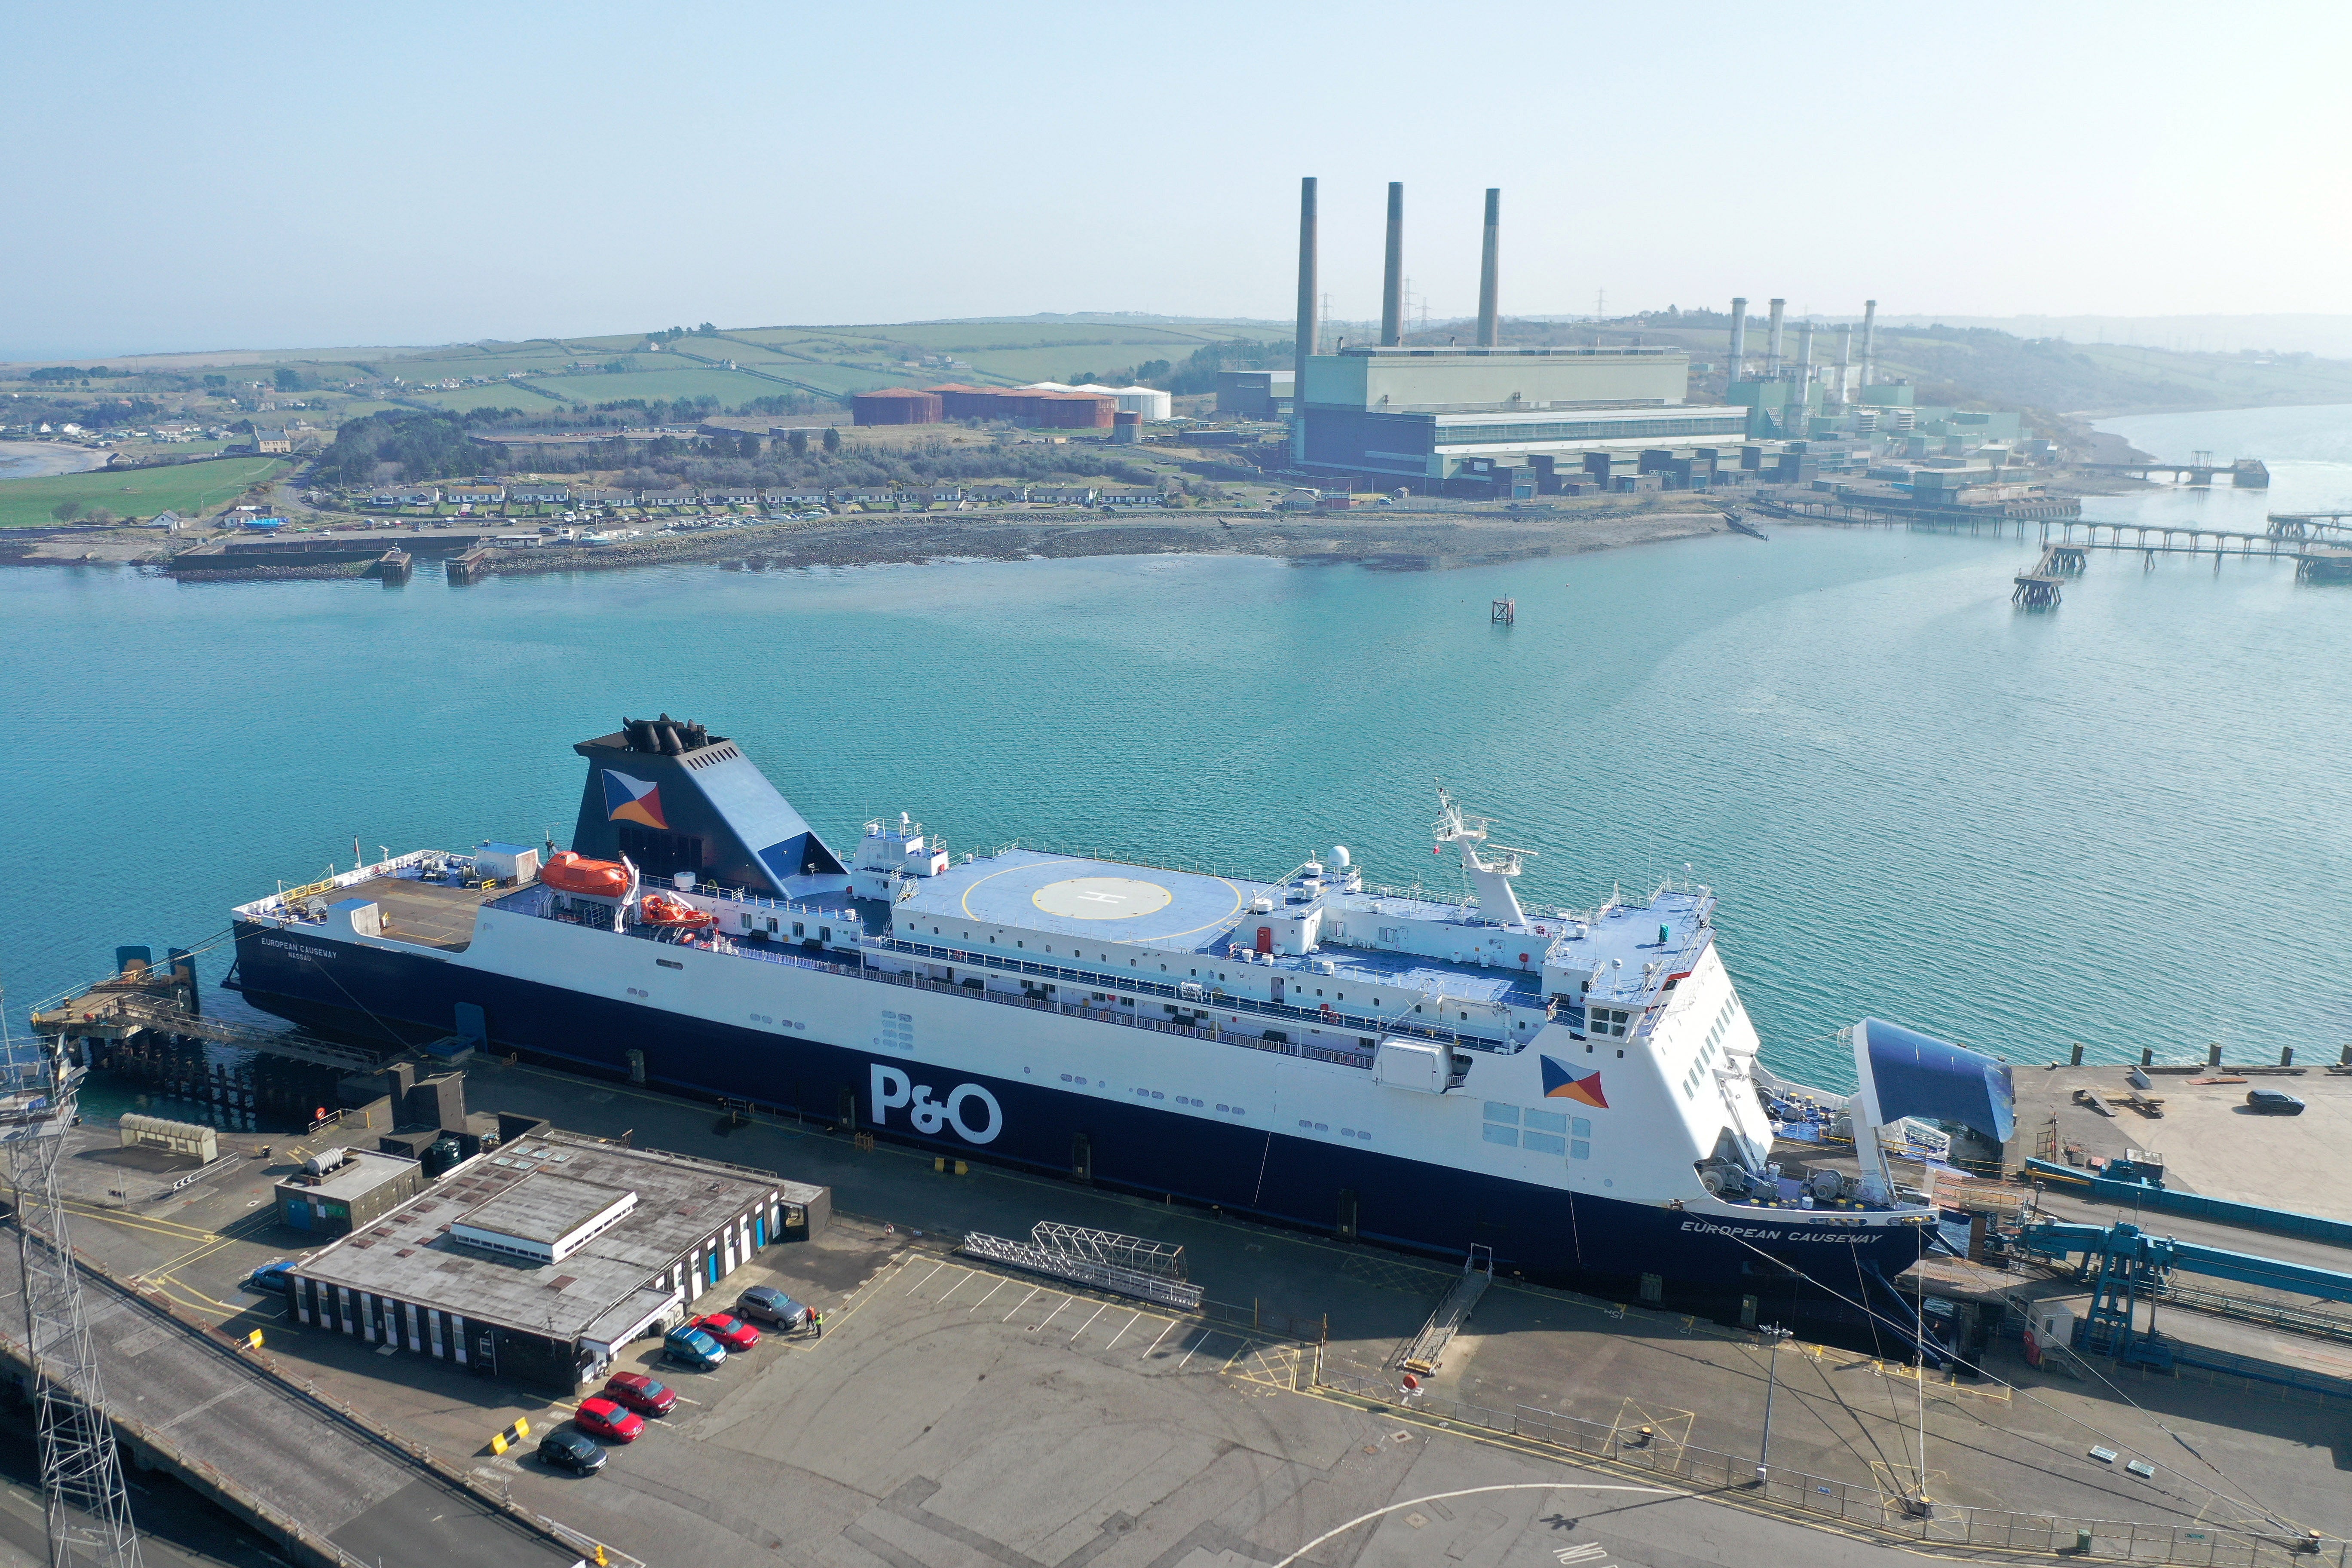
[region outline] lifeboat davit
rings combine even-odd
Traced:
[[[637,905],[638,919],[646,925],[671,929],[688,929],[716,924],[718,916],[660,892],[645,894]]]
[[[629,874],[621,863],[584,858],[570,850],[557,851],[540,872],[540,881],[561,891],[619,899],[626,897],[629,889]]]

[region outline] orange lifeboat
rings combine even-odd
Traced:
[[[718,916],[662,893],[656,892],[644,895],[637,906],[638,918],[645,925],[671,929],[690,929],[716,924]]]
[[[547,886],[566,892],[613,898],[625,898],[629,889],[629,874],[621,863],[587,858],[569,850],[556,852],[540,872],[540,880]]]

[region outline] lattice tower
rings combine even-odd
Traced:
[[[71,1062],[62,1039],[42,1038],[23,1046],[8,1035],[0,1005],[0,1143],[4,1143],[19,1235],[27,1348],[37,1388],[39,1455],[51,1568],[100,1564],[138,1568],[141,1555],[120,1458],[107,1415],[97,1353],[82,1298],[58,1176],[65,1131],[73,1125],[83,1068]]]

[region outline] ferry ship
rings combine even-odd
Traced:
[[[1262,879],[1014,847],[962,855],[907,817],[872,822],[845,862],[732,741],[663,715],[577,744],[588,769],[571,849],[498,844],[408,853],[236,908],[235,985],[255,1005],[296,1021],[411,1047],[446,1036],[619,1079],[775,1108],[935,1150],[1458,1259],[1475,1248],[1528,1277],[1784,1295],[1806,1277],[1867,1296],[1916,1260],[1934,1231],[1934,1209],[1889,1173],[1906,1117],[2009,1137],[2009,1070],[1987,1058],[1871,1019],[1850,1029],[1861,1092],[1831,1096],[1773,1079],[1724,958],[1709,889],[1674,885],[1587,910],[1527,907],[1514,888],[1530,851],[1504,847],[1443,788],[1428,851],[1458,894],[1375,886],[1346,847]],[[1793,1170],[1787,1156],[1837,1117],[1854,1129],[1852,1158]]]

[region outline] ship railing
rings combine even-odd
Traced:
[[[1370,1050],[1345,1050],[1286,1040],[1273,1040],[1212,1026],[1204,1028],[1145,1016],[1117,1005],[1060,1003],[1038,997],[1011,994],[903,973],[872,968],[854,972],[844,967],[821,964],[865,978],[919,990],[1189,1038],[1238,1047],[1368,1070],[1373,1058]]]
[[[347,871],[342,871],[302,887],[282,888],[275,894],[233,909],[233,914],[251,918],[277,918],[301,921],[304,918],[293,910],[292,901],[312,898],[402,870],[420,868],[428,861],[469,860],[469,856],[433,849],[415,850]]]
[[[1130,992],[1201,1011],[1224,1010],[1287,1022],[1296,1022],[1371,1036],[1402,1035],[1491,1054],[1514,1055],[1525,1045],[1391,1018],[1380,1018],[1233,996],[1209,989],[1196,996],[1184,994],[1182,982],[1170,983],[1009,959],[973,950],[908,942],[899,938],[866,938],[864,946],[943,963],[982,967],[1003,973],[1084,984],[1109,992]]]

